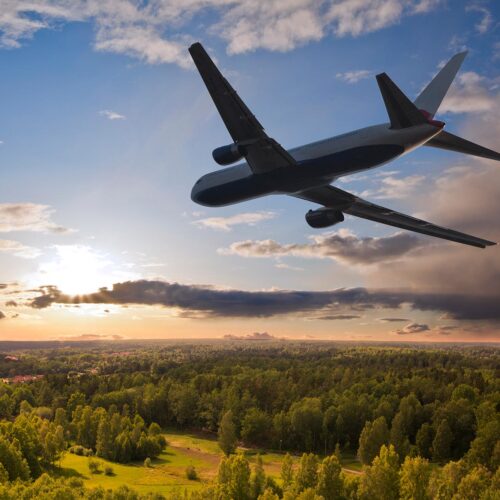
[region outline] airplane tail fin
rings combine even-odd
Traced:
[[[459,53],[452,57],[448,62],[439,72],[425,88],[416,99],[414,103],[417,108],[424,111],[429,114],[431,118],[435,115],[450,86],[467,54],[467,50],[466,52]]]
[[[408,98],[389,77],[385,72],[376,76],[377,81],[390,119],[391,128],[396,129],[400,129],[422,124],[428,123],[428,119]]]

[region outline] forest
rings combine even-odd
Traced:
[[[498,348],[486,345],[410,345],[256,341],[139,342],[0,343],[0,498],[78,498],[109,499],[162,498],[260,500],[280,499],[471,499],[492,500],[500,497],[500,397]],[[185,470],[194,487],[173,489],[168,492],[138,492],[125,482],[119,488],[89,487],[79,476],[65,477],[61,460],[72,455],[88,461],[89,472],[113,475],[112,465],[100,472],[100,464],[135,464],[152,468],[168,445],[167,432],[198,433],[218,439],[218,467],[212,478],[200,480],[193,465]],[[280,457],[280,470],[267,473],[262,462],[270,451]],[[356,457],[360,471],[353,475],[344,467],[344,457]]]

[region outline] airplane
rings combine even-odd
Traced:
[[[500,161],[500,154],[443,130],[446,123],[433,119],[467,53],[463,52],[453,56],[413,102],[399,89],[386,73],[378,74],[376,78],[390,122],[368,127],[288,150],[266,134],[263,127],[221,73],[200,43],[194,43],[188,50],[233,141],[231,144],[214,149],[212,155],[217,165],[226,166],[244,159],[242,163],[212,172],[201,177],[192,188],[191,199],[198,204],[209,207],[225,206],[267,195],[284,194],[318,204],[323,207],[307,211],[305,220],[312,228],[327,228],[343,221],[346,214],[411,231],[481,248],[497,243],[436,225],[372,203],[332,185],[340,177],[381,166],[421,146],[428,146]]]

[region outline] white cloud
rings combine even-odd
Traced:
[[[496,99],[495,94],[490,92],[491,82],[486,78],[474,72],[471,71],[460,74],[452,85],[438,111],[442,113],[448,112],[453,113],[468,113],[489,111],[496,106]]]
[[[99,110],[99,115],[104,116],[108,119],[111,120],[123,120],[127,118],[125,116],[114,111],[108,110],[101,110],[100,112]]]
[[[495,42],[493,46],[493,59],[496,60],[500,59],[500,40],[499,42]]]
[[[397,0],[342,0],[333,3],[328,10],[325,17],[329,21],[333,24],[333,29],[337,36],[344,36],[348,35],[357,36],[369,32],[375,31],[399,22],[404,12],[405,5],[411,6],[409,3]]]
[[[342,73],[337,73],[336,78],[350,84],[358,83],[359,81],[370,77],[374,72],[367,70],[354,70]]]
[[[412,9],[413,13],[426,13],[434,9],[438,6],[444,1],[442,0],[420,0],[413,4]]]
[[[228,53],[241,53],[261,48],[270,50],[285,51],[312,41],[320,40],[330,32],[338,36],[355,36],[381,29],[399,22],[403,17],[428,12],[440,2],[436,0],[214,0],[152,0],[141,2],[130,0],[3,0],[0,21],[0,46],[17,49],[23,41],[32,37],[39,30],[56,28],[59,24],[76,21],[93,23],[95,30],[94,48],[97,50],[129,55],[150,64],[173,63],[186,67],[191,64],[186,49],[193,36],[186,34],[186,26],[194,17],[210,9],[212,21],[207,27],[208,32],[225,39]]]
[[[400,329],[395,332],[399,335],[405,335],[416,334],[424,332],[428,332],[431,328],[426,324],[421,324],[413,322],[408,324],[404,327]]]
[[[39,257],[42,253],[39,249],[23,245],[23,244],[17,241],[0,239],[0,252],[10,253],[18,257],[29,259],[33,259]]]
[[[230,231],[233,225],[249,225],[253,226],[262,221],[272,219],[276,217],[276,213],[268,211],[257,212],[243,213],[227,217],[214,217],[192,221],[196,226],[226,231]]]
[[[483,34],[487,32],[491,27],[493,23],[493,17],[490,11],[486,8],[482,6],[476,5],[471,5],[466,7],[466,12],[478,12],[482,15],[481,19],[475,26],[478,33]]]
[[[25,231],[63,233],[67,233],[73,231],[51,221],[52,214],[56,211],[46,205],[30,203],[4,203],[0,205],[0,232]]]
[[[311,236],[309,242],[304,244],[282,244],[273,240],[241,241],[232,243],[228,248],[219,248],[218,253],[222,255],[237,255],[241,257],[258,258],[271,258],[296,257],[318,259],[332,259],[350,265],[370,265],[382,262],[396,261],[412,251],[428,244],[427,240],[421,239],[409,232],[396,233],[386,237],[368,237],[360,238],[346,228],[338,231]]]
[[[378,188],[373,190],[365,190],[360,196],[378,199],[403,199],[412,194],[416,187],[420,186],[422,182],[425,178],[423,176],[415,175],[402,178],[397,178],[390,175],[380,178],[380,184]]]

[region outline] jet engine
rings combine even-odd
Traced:
[[[337,209],[325,208],[314,210],[310,210],[305,214],[306,221],[311,227],[316,228],[325,228],[344,221],[344,215],[341,211]]]
[[[220,147],[213,150],[212,155],[216,163],[223,166],[231,164],[239,160],[243,157],[245,153],[244,148],[240,145],[234,143],[229,145]]]

